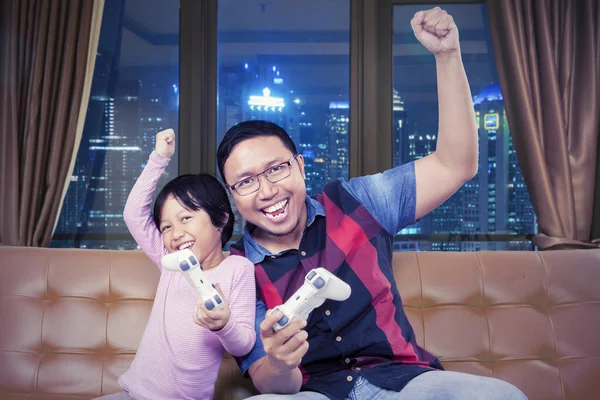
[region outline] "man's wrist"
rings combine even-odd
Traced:
[[[257,390],[262,393],[292,394],[296,393],[300,390],[302,383],[302,374],[298,367],[281,367],[277,361],[273,360],[267,355],[256,362],[256,369],[250,368],[250,375],[254,383]]]
[[[291,374],[296,367],[291,367],[286,365],[274,359],[267,354],[265,358],[265,366],[273,373],[277,375],[282,375]]]
[[[442,65],[452,64],[457,62],[462,63],[462,59],[460,49],[457,49],[450,52],[443,52],[436,54],[435,55],[436,64],[439,66]]]

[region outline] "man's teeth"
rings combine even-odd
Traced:
[[[183,244],[179,246],[178,245],[178,250],[181,250],[189,248],[193,246],[194,242],[187,242]]]
[[[263,211],[271,213],[277,211],[281,209],[287,204],[287,200],[283,200],[269,207],[263,209]]]

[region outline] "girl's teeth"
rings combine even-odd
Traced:
[[[178,250],[182,250],[184,249],[191,248],[193,245],[193,243],[191,242],[184,244],[178,247]]]

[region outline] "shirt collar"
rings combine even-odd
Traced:
[[[255,241],[251,234],[255,227],[251,223],[246,223],[243,235],[245,255],[253,264],[257,264],[263,261],[266,256],[274,255]],[[307,214],[307,227],[311,226],[314,222],[317,216],[325,216],[325,207],[320,203],[311,197],[307,196],[306,200]],[[276,256],[282,253],[280,253],[275,255]]]

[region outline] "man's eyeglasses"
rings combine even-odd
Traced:
[[[259,178],[262,174],[269,182],[274,183],[278,182],[290,176],[292,163],[297,155],[294,155],[291,159],[285,162],[275,165],[260,173],[246,178],[232,185],[228,185],[229,188],[236,191],[239,195],[244,196],[254,193],[260,189],[260,180]]]

